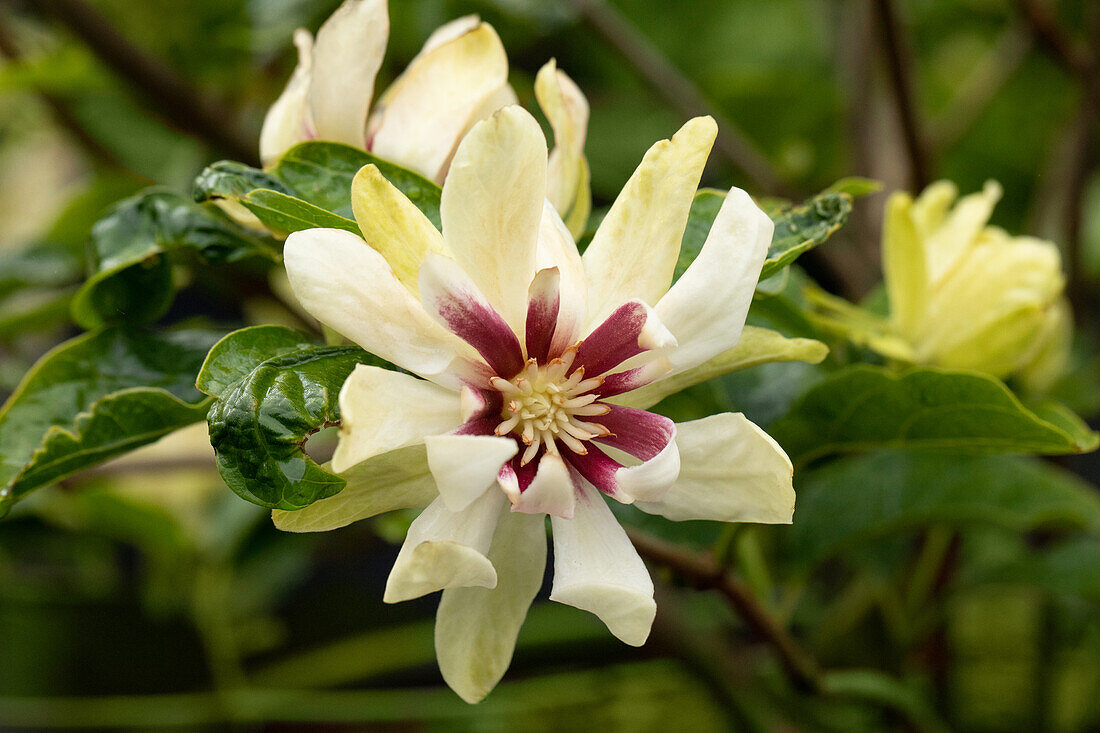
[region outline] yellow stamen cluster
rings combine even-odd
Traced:
[[[499,437],[515,432],[527,447],[521,457],[521,466],[533,460],[541,445],[549,452],[558,453],[558,440],[575,453],[583,455],[587,453],[584,441],[611,434],[605,426],[580,419],[607,414],[611,410],[608,405],[595,403],[599,395],[591,392],[602,384],[603,379],[599,377],[585,379],[583,366],[569,373],[576,354],[576,347],[569,347],[563,355],[540,367],[534,359],[530,359],[523,370],[510,381],[494,376],[490,382],[504,397],[502,421],[494,431]]]

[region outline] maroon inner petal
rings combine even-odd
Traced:
[[[583,455],[567,450],[562,451],[561,456],[586,479],[602,492],[611,496],[618,494],[618,486],[615,477],[616,471],[624,466],[611,458],[591,442],[586,443],[587,453]]]
[[[559,277],[556,267],[538,272],[530,286],[530,296],[525,327],[525,341],[528,357],[537,359],[539,363],[547,362],[557,322],[560,308]]]
[[[500,418],[488,415],[483,412],[478,416],[476,416],[454,429],[450,434],[459,435],[486,435],[490,436],[495,435],[494,430],[500,422]]]
[[[522,453],[525,447],[519,440],[519,453],[508,462],[505,466],[517,480],[520,492],[525,491],[534,479],[542,457],[545,453],[545,449],[541,447],[534,459],[525,465],[521,465],[521,459]]]
[[[497,311],[478,298],[468,293],[449,291],[439,297],[434,304],[438,313],[451,331],[475,348],[500,377],[509,379],[517,374],[525,365],[518,338]]]
[[[573,368],[584,366],[586,376],[591,377],[600,375],[624,361],[644,351],[638,342],[647,320],[647,308],[639,302],[628,302],[618,308],[580,343],[576,357],[573,363]]]
[[[652,382],[654,373],[649,364],[621,372],[605,375],[602,383],[598,390],[601,399],[633,391]]]
[[[615,405],[607,405],[612,409],[607,414],[590,418],[592,422],[604,425],[611,431],[612,435],[594,439],[601,443],[623,451],[643,461],[651,459],[666,447],[675,434],[674,422],[666,417],[643,410]]]

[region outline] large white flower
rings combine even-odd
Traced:
[[[300,60],[285,89],[266,115],[260,137],[260,160],[268,167],[293,145],[316,138],[360,147],[442,184],[458,143],[474,124],[504,106],[518,103],[516,95],[508,81],[508,58],[495,29],[472,14],[438,27],[403,73],[371,105],[375,80],[384,58],[389,32],[387,0],[346,0],[320,28],[315,39],[303,28],[294,34]],[[535,83],[536,98],[551,124],[557,145],[550,158],[549,197],[575,234],[582,232],[590,211],[588,167],[583,153],[588,121],[588,102],[577,86],[551,61],[540,70]]]
[[[674,284],[673,277],[690,205],[717,129],[710,117],[691,120],[675,136],[652,147],[614,204],[582,257],[547,196],[547,149],[540,127],[528,113],[512,105],[476,125],[459,146],[442,192],[442,234],[371,165],[360,171],[352,192],[365,241],[343,230],[315,229],[291,234],[284,249],[288,276],[298,298],[316,318],[377,355],[421,377],[364,365],[357,368],[341,390],[342,436],[331,466],[349,478],[349,489],[298,512],[275,512],[276,525],[293,532],[330,529],[389,509],[428,504],[411,526],[387,583],[385,601],[396,602],[443,590],[436,626],[436,646],[443,677],[466,701],[479,701],[498,682],[509,664],[519,627],[542,581],[546,559],[545,515],[550,515],[555,553],[552,599],[595,613],[623,642],[640,646],[647,638],[656,611],[648,572],[605,501],[605,496],[675,520],[697,519],[789,523],[794,505],[791,462],[774,440],[740,414],[721,414],[681,424],[645,410],[662,396],[661,379],[680,384],[736,346],[774,227],[743,191],[731,190],[697,259]]]

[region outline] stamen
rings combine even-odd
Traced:
[[[603,383],[603,377],[586,378],[583,366],[569,372],[577,356],[577,345],[568,348],[558,357],[541,366],[534,358],[527,360],[522,370],[511,381],[494,376],[489,382],[505,397],[500,421],[494,432],[500,436],[511,434],[524,443],[525,448],[520,457],[520,465],[527,465],[542,451],[558,454],[557,440],[575,454],[587,455],[586,441],[611,434],[607,427],[582,419],[607,414],[611,407],[598,402],[599,394],[592,392]]]
[[[607,414],[611,411],[611,406],[603,403],[587,405],[581,407],[573,408],[571,411],[574,416],[599,416]]]

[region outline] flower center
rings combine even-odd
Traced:
[[[558,453],[558,441],[576,454],[588,454],[584,442],[611,434],[605,426],[584,419],[607,414],[611,407],[598,402],[599,394],[594,392],[604,381],[601,377],[585,379],[583,366],[569,372],[578,348],[574,346],[546,364],[540,365],[532,357],[518,374],[510,380],[494,376],[490,382],[503,395],[502,421],[494,431],[498,437],[513,433],[527,446],[521,458],[521,466],[534,459],[541,447],[552,453]]]

